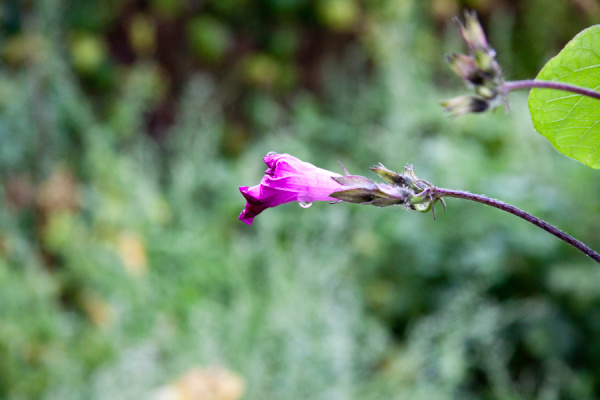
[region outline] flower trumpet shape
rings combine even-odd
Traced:
[[[290,202],[296,201],[300,203],[311,203],[315,201],[339,201],[329,195],[343,189],[343,185],[335,181],[332,177],[338,177],[342,175],[312,165],[288,154],[278,154],[271,151],[263,158],[268,167],[260,184],[252,187],[239,187],[240,191],[248,202],[238,219],[250,225],[256,216],[266,209]]]
[[[396,185],[378,184],[362,176],[349,175],[346,170],[345,176],[319,168],[311,164],[300,160],[288,154],[278,154],[274,152],[270,152],[263,158],[268,167],[260,184],[252,187],[239,187],[240,191],[248,202],[238,219],[251,225],[255,216],[268,208],[295,201],[305,206],[315,201],[329,201],[335,203],[341,201],[352,203],[367,204],[383,207],[398,204],[408,206],[412,193],[406,185]]]

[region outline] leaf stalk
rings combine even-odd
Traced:
[[[565,83],[553,81],[533,80],[522,80],[518,81],[503,82],[502,90],[505,97],[508,92],[515,90],[531,89],[535,88],[552,89],[570,92],[593,98],[600,100],[600,92],[587,88]]]

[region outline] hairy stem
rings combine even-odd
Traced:
[[[510,213],[523,219],[543,229],[581,251],[600,264],[600,255],[585,244],[544,221],[516,207],[495,199],[489,198],[485,196],[462,191],[433,187],[429,189],[429,194],[434,198],[451,197],[474,201],[497,208]]]
[[[519,81],[504,82],[503,86],[503,91],[505,95],[510,91],[515,90],[537,88],[543,88],[559,90],[571,92],[597,99],[600,99],[600,92],[590,89],[560,82],[537,80],[523,80]]]

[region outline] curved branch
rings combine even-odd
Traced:
[[[433,187],[429,189],[429,194],[434,198],[451,197],[474,201],[497,208],[510,213],[523,219],[541,228],[579,250],[600,264],[600,255],[582,242],[563,232],[557,228],[538,218],[516,207],[498,200],[484,196],[463,191]]]

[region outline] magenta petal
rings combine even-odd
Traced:
[[[238,218],[246,223],[251,224],[255,216],[259,214],[267,208],[294,201],[303,202],[326,201],[336,201],[329,195],[341,189],[341,185],[331,178],[340,176],[340,175],[314,166],[287,154],[270,153],[263,158],[268,167],[260,184],[252,187],[240,187],[240,191],[247,201],[246,206]]]
[[[246,199],[247,203],[244,209],[239,216],[238,219],[248,224],[248,225],[252,225],[254,217],[268,207],[261,205],[260,201],[249,192],[253,189],[258,187],[256,186],[252,188],[246,187],[239,187],[239,189],[242,194]]]

